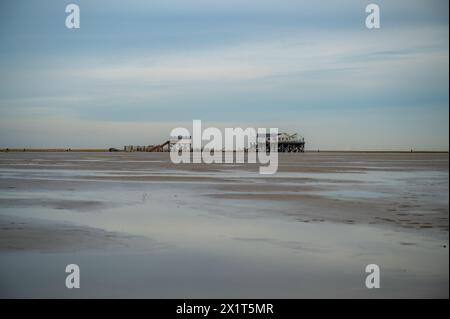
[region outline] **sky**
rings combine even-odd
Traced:
[[[394,1],[336,0],[167,0],[101,1],[79,0],[1,0],[0,5],[0,147],[122,147],[129,144],[149,145],[165,141],[174,127],[185,127],[192,130],[192,120],[202,120],[204,127],[276,127],[280,130],[305,136],[307,150],[449,150],[449,5],[447,0],[400,0]],[[380,5],[381,29],[367,29],[365,6],[372,2]],[[67,29],[65,8],[70,2],[80,6],[80,29]]]

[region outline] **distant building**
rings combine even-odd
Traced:
[[[295,133],[296,134],[280,133],[275,134],[269,133],[264,134],[258,134],[256,140],[254,137],[248,141],[249,145],[242,150],[247,151],[259,151],[266,150],[282,152],[304,152],[305,143],[304,138]],[[161,144],[156,145],[140,146],[128,145],[123,147],[125,152],[153,152],[176,151],[183,151],[185,152],[193,150],[193,145],[192,136],[183,136],[171,136],[168,140]]]
[[[183,136],[179,135],[181,136],[171,136],[169,140],[169,147],[170,151],[184,151],[184,152],[193,150],[192,149],[192,137],[190,136]]]
[[[304,138],[299,135],[298,133],[290,134],[282,132],[283,133],[272,134],[274,133],[259,134],[257,137],[257,149],[265,148],[265,149],[273,151],[276,146],[277,152],[304,152],[304,148],[305,144]],[[265,140],[265,145],[263,144]]]

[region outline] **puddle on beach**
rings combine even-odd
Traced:
[[[369,191],[353,190],[337,190],[335,191],[326,191],[318,192],[319,195],[324,196],[341,199],[374,199],[381,198],[389,195],[378,192]]]

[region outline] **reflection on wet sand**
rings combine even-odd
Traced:
[[[278,174],[269,177],[258,174],[258,166],[249,164],[223,165],[173,165],[165,153],[0,153],[0,251],[0,297],[287,297],[448,297],[448,154],[340,153],[281,154]],[[68,293],[62,284],[64,262],[81,264],[85,289]],[[364,287],[365,264],[378,263],[382,272],[382,290],[369,290]],[[29,282],[37,283],[31,290]]]

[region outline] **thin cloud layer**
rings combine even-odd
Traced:
[[[127,4],[118,1],[101,3],[79,2],[82,14],[82,28],[73,32],[64,28],[61,4],[45,0],[40,7],[26,6],[21,1],[1,5],[12,14],[2,22],[3,31],[0,35],[6,45],[0,49],[0,84],[1,146],[34,146],[77,145],[85,147],[117,146],[119,138],[106,134],[99,140],[77,138],[73,131],[63,129],[54,121],[72,123],[79,131],[95,131],[97,136],[111,128],[134,144],[143,125],[149,124],[147,144],[158,142],[177,123],[188,124],[194,119],[237,126],[247,124],[277,126],[282,130],[298,131],[307,137],[309,148],[360,149],[448,149],[448,14],[441,11],[449,6],[445,1],[413,1],[380,2],[382,13],[382,28],[372,32],[364,28],[365,2],[354,0],[338,5],[333,1],[266,1],[234,3],[227,1],[187,1],[155,2],[138,1]],[[36,30],[27,24],[21,25],[17,21],[26,21],[34,12],[46,19],[41,29]],[[367,131],[360,123],[371,118]]]

